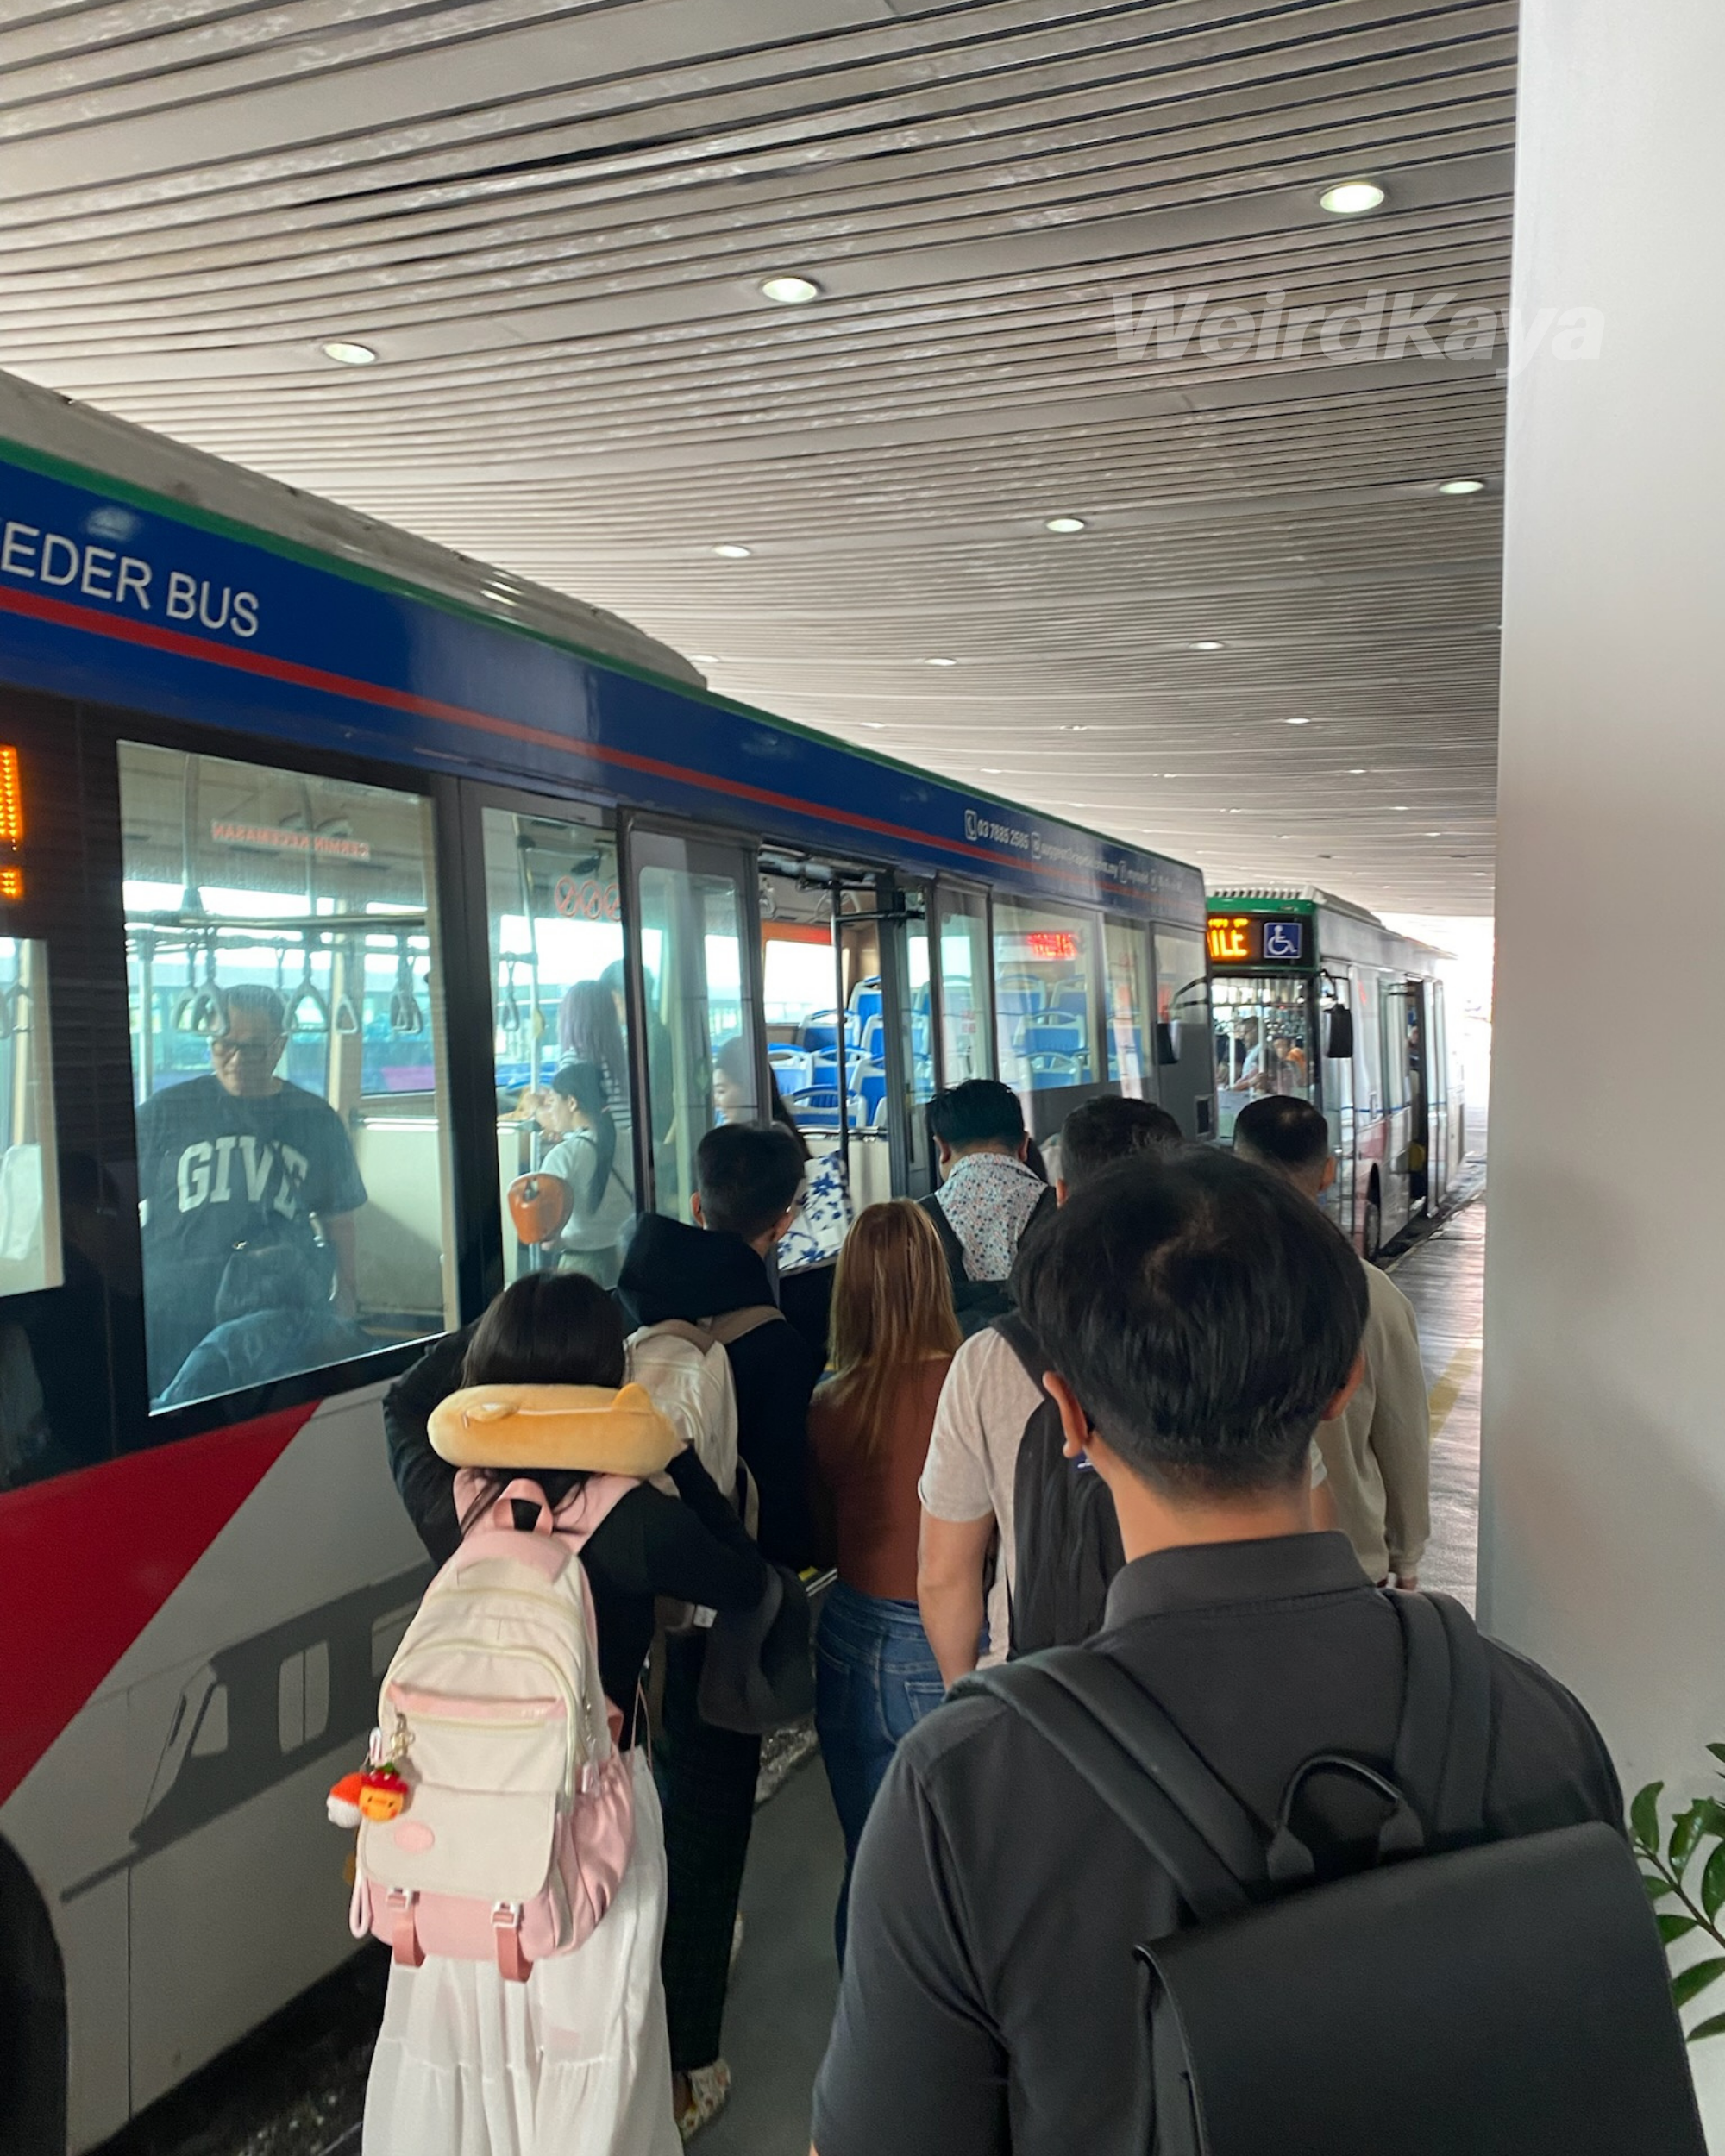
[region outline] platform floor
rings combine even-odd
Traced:
[[[704,2156],[807,2156],[809,2090],[825,2042],[837,1989],[831,1920],[842,1863],[842,1843],[824,1775],[812,1759],[791,1774],[758,1814],[743,1896],[746,1934],[731,1995],[725,2048],[736,2075],[733,2103],[696,2145]],[[367,1953],[107,2144],[100,2156],[358,2156],[364,2078],[381,2000],[383,1957]],[[1485,1202],[1483,1194],[1391,1262],[1390,1270],[1418,1313],[1427,1377],[1432,1392],[1433,1533],[1421,1583],[1473,1601],[1479,1473],[1479,1401]]]

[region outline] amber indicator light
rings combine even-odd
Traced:
[[[1208,955],[1216,962],[1242,962],[1251,959],[1253,916],[1217,917],[1210,918],[1208,928]]]
[[[16,746],[0,745],[0,847],[16,852],[22,845],[25,833],[24,804],[19,753]],[[24,877],[22,868],[15,865],[0,865],[0,900],[18,900],[24,896]]]

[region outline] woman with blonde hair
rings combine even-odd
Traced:
[[[838,1258],[831,1309],[831,1372],[812,1401],[808,1426],[816,1511],[838,1570],[817,1634],[817,1722],[825,1768],[845,1839],[847,1867],[835,1920],[842,1961],[850,1870],[868,1814],[900,1739],[944,1696],[944,1683],[921,1626],[916,1595],[919,1507],[918,1490],[942,1385],[961,1338],[941,1240],[924,1210],[907,1200],[871,1205],[859,1215]]]

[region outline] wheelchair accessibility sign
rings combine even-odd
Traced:
[[[1298,919],[1267,920],[1264,926],[1262,950],[1263,957],[1266,962],[1299,962],[1303,956],[1305,922]]]

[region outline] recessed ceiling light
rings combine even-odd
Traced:
[[[1284,724],[1293,726],[1306,726],[1312,723],[1308,717],[1299,716],[1287,718]]]
[[[1351,768],[1347,775],[1367,775],[1365,768]]]
[[[1446,834],[1440,830],[1433,830],[1425,833],[1427,837],[1433,838],[1440,837]]]
[[[958,663],[953,659],[946,657],[933,657],[924,661],[926,665],[938,667],[953,667]]]
[[[715,555],[728,559],[743,559],[750,557],[753,551],[749,546],[734,543],[724,543],[714,546],[712,550]]]
[[[1455,478],[1440,483],[1436,490],[1442,496],[1468,496],[1484,491],[1485,484],[1483,480],[1471,478]]]
[[[799,274],[775,275],[762,281],[759,288],[763,297],[777,304],[793,305],[806,304],[821,296],[822,287],[815,281]]]
[[[320,348],[323,355],[336,363],[355,367],[367,366],[376,362],[380,355],[373,347],[356,342],[337,339],[323,342]]]
[[[1358,179],[1335,184],[1320,194],[1320,206],[1329,214],[1346,216],[1358,216],[1376,209],[1385,201],[1385,189],[1370,179]]]
[[[1189,648],[1194,651],[1207,652],[1220,650],[1224,647],[1220,642],[1214,640],[1206,640],[1193,642]]]
[[[1004,775],[1004,768],[982,767],[981,768],[983,775]]]
[[[1082,531],[1087,528],[1086,520],[1070,516],[1057,516],[1046,520],[1044,528],[1051,532],[1059,534],[1070,534]]]
[[[718,655],[693,654],[689,655],[692,663],[706,666],[714,665],[721,662]]]
[[[1392,812],[1403,813],[1409,812],[1408,805],[1394,805]]]
[[[872,730],[884,730],[884,722],[860,722],[864,728]]]

